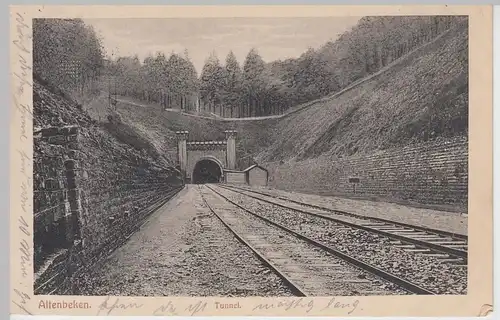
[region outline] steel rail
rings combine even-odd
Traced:
[[[450,237],[459,240],[468,240],[468,236],[462,234],[450,232],[442,230],[409,224],[401,222],[397,222],[390,220],[382,218],[365,216],[359,214],[333,209],[312,204],[299,201],[285,197],[277,196],[263,192],[239,187],[231,185],[232,186],[227,186],[219,185],[220,187],[230,189],[237,189],[270,197],[276,198],[282,200],[289,201],[300,205],[309,206],[309,207],[334,213],[364,219],[387,223],[403,227],[411,228],[420,231],[427,232]]]
[[[439,252],[462,258],[467,263],[468,252],[466,251],[448,247],[425,241],[408,237],[366,226],[364,226],[354,223],[335,218],[324,214],[310,212],[296,208],[291,207],[269,200],[264,199],[244,193],[234,190],[230,188],[221,186],[222,188],[262,201],[287,209],[322,218],[354,228],[363,230],[368,232],[375,233],[394,239],[419,246],[429,248]],[[296,202],[286,198],[280,200]],[[395,225],[399,224],[392,222],[384,222]],[[367,219],[366,217],[360,216],[360,218]],[[411,226],[412,229],[416,230],[418,229]],[[333,213],[337,213],[334,210]],[[368,218],[369,221],[372,218]],[[273,197],[268,195],[267,195],[269,197]]]
[[[356,267],[368,272],[373,275],[391,282],[412,293],[426,295],[435,295],[435,293],[411,282],[406,280],[361,261],[308,237],[298,233],[280,224],[259,215],[246,208],[245,208],[231,200],[212,188],[208,186],[206,187],[232,204],[250,214],[262,220],[287,232],[302,240],[303,240],[330,253]]]
[[[263,264],[270,268],[277,275],[284,281],[295,295],[304,297],[307,296],[306,291],[296,284],[288,277],[284,273],[279,270],[279,268],[266,258],[255,248],[249,243],[235,230],[210,206],[200,190],[198,190],[204,202],[209,209],[222,223],[236,238],[240,242],[251,250]]]

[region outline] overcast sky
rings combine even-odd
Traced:
[[[105,49],[109,55],[111,51],[118,52],[118,56],[124,56],[137,54],[142,61],[147,55],[162,51],[168,56],[171,52],[182,53],[187,49],[190,57],[199,73],[210,52],[215,51],[222,63],[228,53],[232,49],[241,65],[250,48],[255,47],[266,62],[300,56],[309,47],[317,48],[329,40],[335,40],[338,35],[354,26],[361,17],[315,17],[313,18],[184,18],[150,19],[86,19],[85,22],[93,26],[103,39]]]

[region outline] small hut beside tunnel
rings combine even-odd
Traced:
[[[225,182],[231,184],[246,184],[252,186],[267,186],[268,180],[268,170],[258,165],[253,165],[242,171],[236,170],[224,170]]]
[[[268,170],[258,165],[252,165],[243,171],[245,174],[245,179],[247,184],[251,186],[267,186],[268,180]]]

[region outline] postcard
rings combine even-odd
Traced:
[[[28,315],[195,316],[485,316],[492,311],[492,6],[227,6],[20,6],[10,6],[11,100],[10,138],[11,180],[10,235],[11,313]]]

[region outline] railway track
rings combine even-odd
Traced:
[[[444,231],[401,223],[379,218],[369,217],[364,216],[305,203],[284,197],[279,197],[266,193],[233,186],[223,186],[219,185],[219,187],[271,204],[313,216],[323,218],[348,227],[364,230],[368,232],[379,234],[394,240],[393,245],[403,248],[409,251],[417,252],[438,257],[443,261],[458,266],[467,266],[467,251],[468,247],[467,236],[451,233]]]
[[[289,228],[255,213],[241,206],[210,187],[206,186],[199,186],[199,191],[204,202],[210,210],[234,235],[239,241],[252,250],[257,257],[289,286],[295,295],[302,296],[362,295],[417,294],[433,295],[434,292],[359,260]]]

